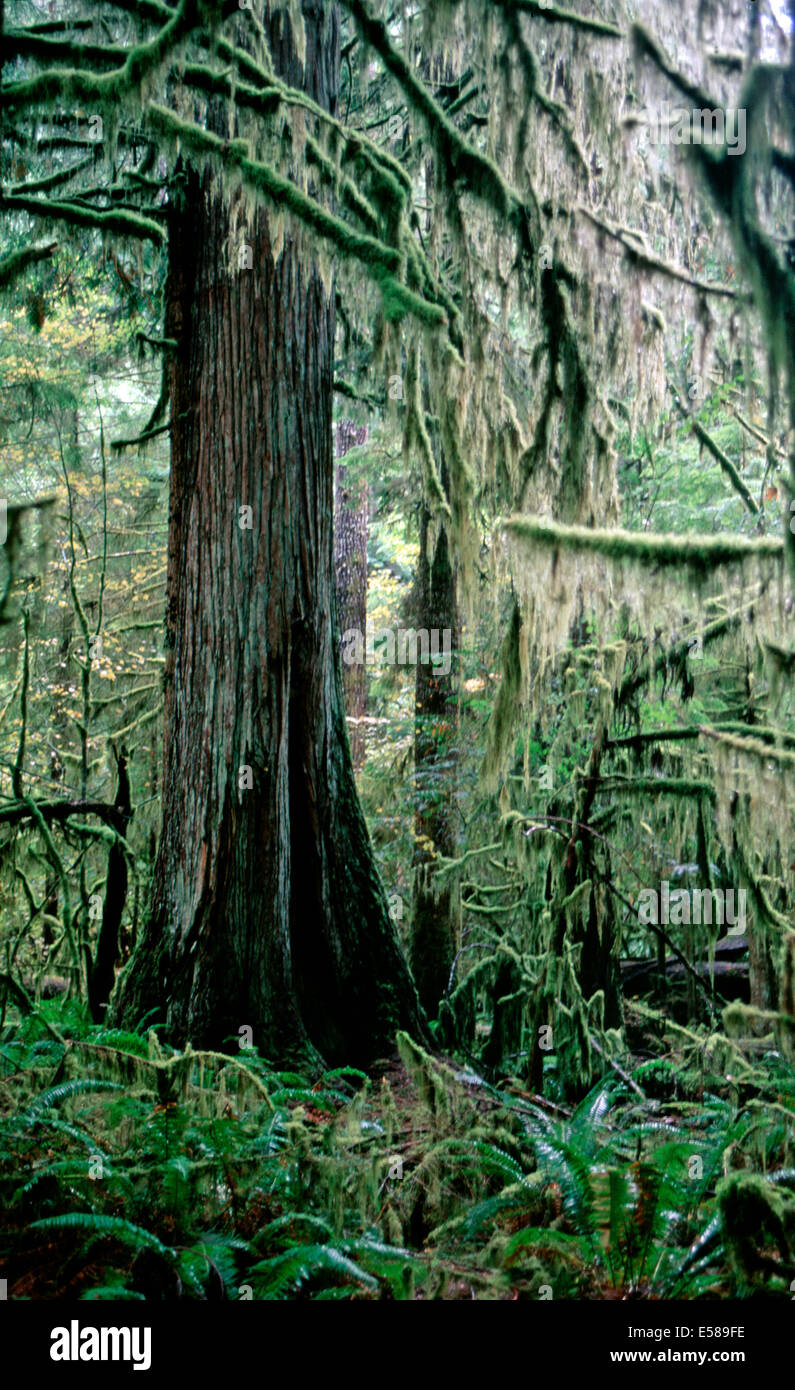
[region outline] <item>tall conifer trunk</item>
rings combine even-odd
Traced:
[[[248,231],[252,268],[230,266],[230,205],[208,175],[188,170],[182,199],[171,223],[166,335],[177,340],[171,377],[172,443],[168,594],[163,821],[148,930],[118,989],[114,1015],[129,1024],[154,1009],[174,1040],[216,1046],[248,1024],[260,1049],[273,1058],[320,1054],[329,1062],[363,1062],[389,1047],[397,1026],[423,1034],[417,994],[396,940],[356,791],[345,729],[333,614],[333,462],[332,453],[333,301],[312,263],[289,235],[278,258],[267,213],[258,210]],[[271,21],[275,64],[282,75],[333,111],[339,59],[338,15],[320,0],[305,4],[306,60],[304,72],[296,65],[284,13]]]

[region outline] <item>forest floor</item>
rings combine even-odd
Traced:
[[[747,1063],[738,1050],[733,1071],[694,1034],[690,1050],[663,1055],[657,1029],[649,1030],[643,1055],[626,1055],[577,1101],[535,1095],[516,1077],[494,1082],[451,1056],[431,1055],[400,1034],[396,1052],[366,1073],[339,1067],[317,1081],[275,1069],[250,1049],[228,1057],[168,1050],[154,1038],[99,1029],[73,1007],[56,1001],[40,1004],[40,1015],[6,1027],[0,1055],[4,1075],[0,1111],[0,1265],[11,1299],[331,1299],[488,1300],[788,1297],[793,1268],[793,1070],[774,1049]]]

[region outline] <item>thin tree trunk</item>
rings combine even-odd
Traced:
[[[435,884],[433,867],[436,856],[454,857],[457,842],[455,761],[458,732],[457,666],[458,631],[455,571],[446,534],[441,528],[431,551],[430,538],[431,516],[424,506],[420,518],[420,548],[416,592],[417,623],[422,628],[439,633],[438,646],[444,646],[444,633],[449,632],[450,672],[418,662],[416,669],[415,740],[415,869],[410,940],[412,967],[424,1009],[434,1017],[448,988],[460,937],[460,894],[448,880],[441,886]]]
[[[127,861],[122,847],[116,840],[109,851],[103,915],[88,980],[88,996],[91,1013],[95,1022],[103,1022],[112,989],[120,951],[120,934],[128,887]],[[127,751],[123,747],[117,756],[117,788],[115,804],[118,814],[117,831],[126,836],[132,813]]]
[[[340,634],[356,630],[365,641],[367,610],[367,569],[368,491],[366,481],[355,487],[349,479],[347,465],[338,462],[335,509],[334,538],[334,557],[336,581],[338,628]],[[365,719],[367,706],[367,672],[365,663],[343,663],[342,670],[343,689],[348,731],[354,768],[362,768],[366,757]],[[340,420],[336,432],[336,455],[341,460],[354,447],[366,442],[367,426],[357,427],[349,420]]]
[[[396,1027],[424,1033],[416,992],[394,933],[355,786],[345,727],[333,611],[333,461],[332,457],[333,297],[290,235],[276,260],[268,215],[258,210],[248,233],[253,266],[230,270],[230,207],[208,176],[187,171],[184,197],[171,226],[166,334],[179,342],[171,367],[172,443],[162,835],[155,869],[151,917],[142,944],[121,979],[114,1015],[130,1024],[154,1008],[175,1041],[215,1046],[249,1026],[255,1043],[269,1056],[364,1062],[390,1048]],[[273,52],[280,73],[332,110],[340,48],[336,9],[306,5],[306,73],[292,59],[286,18]]]

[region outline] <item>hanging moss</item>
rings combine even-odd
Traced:
[[[505,766],[521,712],[526,680],[524,637],[522,618],[518,604],[513,604],[500,655],[502,678],[487,729],[487,748],[481,773],[486,789],[494,790]]]
[[[401,1059],[418,1090],[422,1102],[438,1124],[446,1128],[452,1119],[451,1099],[451,1087],[454,1082],[454,1075],[428,1054],[404,1032],[398,1032],[396,1039]]]
[[[633,777],[625,779],[614,777],[607,777],[603,779],[605,790],[613,794],[627,794],[632,796],[669,795],[678,797],[704,799],[712,803],[717,802],[717,792],[711,783],[687,778],[659,777]]]
[[[409,346],[406,365],[406,393],[407,415],[405,445],[407,452],[413,446],[417,448],[421,465],[426,499],[431,513],[451,521],[451,511],[438,468],[432,444],[426,425],[422,399],[421,364],[421,350],[419,340],[415,337]]]
[[[492,212],[512,225],[521,238],[528,253],[532,252],[531,230],[538,232],[538,210],[532,203],[524,202],[508,185],[497,166],[464,138],[454,123],[420,80],[390,39],[386,25],[371,15],[361,0],[343,0],[344,6],[353,16],[365,40],[379,55],[387,68],[397,80],[410,104],[423,118],[452,184],[457,184],[488,203]]]
[[[439,326],[447,322],[443,308],[421,298],[398,279],[401,262],[400,252],[369,235],[357,232],[300,189],[295,183],[264,163],[251,158],[248,142],[240,139],[228,141],[179,118],[166,108],[153,103],[147,108],[146,119],[152,128],[176,140],[181,147],[199,156],[216,156],[226,168],[237,168],[247,184],[290,213],[315,234],[332,245],[337,252],[362,264],[381,289],[388,318],[411,314],[430,326]]]
[[[740,753],[746,754],[767,761],[773,761],[785,766],[795,767],[795,752],[772,746],[770,741],[764,741],[754,736],[741,736],[735,733],[722,731],[710,726],[702,725],[698,730],[704,736]]]

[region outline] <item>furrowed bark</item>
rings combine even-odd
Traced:
[[[390,1048],[397,1027],[422,1037],[424,1026],[414,987],[394,933],[355,786],[345,727],[333,611],[333,298],[290,234],[278,256],[266,211],[258,209],[247,234],[252,268],[240,270],[230,240],[231,208],[209,174],[187,169],[183,200],[172,221],[166,335],[179,343],[171,363],[172,443],[162,835],[155,870],[151,916],[144,939],[120,982],[113,1015],[130,1025],[152,1010],[174,1041],[217,1048],[249,1025],[256,1045],[268,1056],[361,1063]],[[273,50],[281,74],[333,108],[339,45],[336,11],[316,2],[305,7],[306,67],[300,73],[286,26]]]

